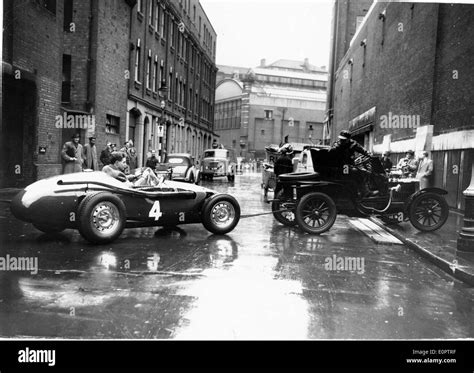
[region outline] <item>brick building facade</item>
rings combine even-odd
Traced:
[[[472,87],[474,83],[474,72],[472,64],[472,40],[474,36],[474,6],[457,4],[385,3],[378,2],[372,5],[359,29],[351,40],[349,48],[337,66],[331,82],[333,89],[328,102],[333,102],[333,116],[330,122],[330,135],[333,140],[341,129],[348,129],[358,141],[377,154],[387,150],[391,151],[393,162],[397,161],[408,150],[413,148],[418,156],[424,150],[429,151],[435,167],[433,184],[448,190],[447,200],[452,208],[464,209],[463,190],[467,189],[471,176],[472,150],[474,143],[474,115]]]
[[[0,186],[20,186],[62,172],[61,150],[64,142],[69,141],[73,133],[80,132],[82,145],[90,135],[96,135],[99,153],[109,140],[121,147],[125,140],[132,138],[139,153],[140,166],[151,149],[159,149],[157,126],[161,113],[158,89],[162,86],[161,78],[165,76],[169,89],[164,112],[166,121],[162,147],[169,151],[188,151],[196,155],[212,143],[215,76],[215,62],[216,35],[198,0],[169,1],[163,0],[29,0],[20,2],[5,0],[4,5],[2,52],[2,120],[0,125],[2,157],[5,161],[0,163]],[[140,53],[137,67],[137,46]]]
[[[213,121],[216,68],[215,63],[216,49],[216,34],[201,5],[198,0],[168,1],[140,0],[132,11],[130,38],[131,42],[129,92],[127,115],[126,137],[133,140],[140,156],[139,165],[143,164],[150,150],[155,149],[159,155],[161,149],[169,153],[187,152],[196,157],[200,156],[204,148],[210,147],[214,138],[213,131]],[[160,91],[165,86],[168,91]],[[162,133],[159,126],[163,126]]]

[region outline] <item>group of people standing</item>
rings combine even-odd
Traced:
[[[109,141],[107,143],[105,148],[100,153],[99,157],[96,144],[96,137],[94,136],[89,137],[89,142],[83,146],[80,143],[80,135],[77,133],[72,136],[72,140],[65,143],[61,152],[61,156],[63,161],[63,174],[81,172],[86,169],[97,171],[102,170],[103,167],[111,164],[112,154],[117,151],[117,145]],[[137,168],[137,152],[133,145],[133,140],[128,140],[120,150],[125,155],[127,166],[127,171]]]

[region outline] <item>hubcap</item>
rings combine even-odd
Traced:
[[[117,228],[119,224],[119,212],[117,208],[113,203],[109,202],[101,202],[96,205],[92,212],[91,217],[92,226],[98,231],[102,233],[109,233]]]
[[[303,219],[305,223],[309,226],[314,227],[320,227],[324,225],[328,221],[329,217],[329,208],[325,200],[318,199],[309,199],[303,209]]]
[[[223,228],[227,227],[231,225],[235,218],[235,212],[234,208],[231,203],[227,202],[220,202],[213,206],[211,213],[211,219],[215,225],[219,226],[219,227]]]

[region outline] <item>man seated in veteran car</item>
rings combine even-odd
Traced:
[[[370,172],[368,171],[354,166],[354,157],[356,152],[366,156],[370,155],[367,150],[356,141],[351,138],[351,134],[349,131],[343,130],[338,137],[338,141],[334,143],[331,150],[336,153],[338,158],[342,164],[349,166],[349,172],[358,183],[360,196],[363,197],[376,196],[379,192],[370,190],[368,184],[368,179]]]

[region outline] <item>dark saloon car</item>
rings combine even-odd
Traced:
[[[200,171],[195,165],[196,163],[194,157],[187,153],[176,153],[167,155],[165,161],[165,165],[167,169],[171,171],[171,180],[186,182],[198,184],[200,181]]]

